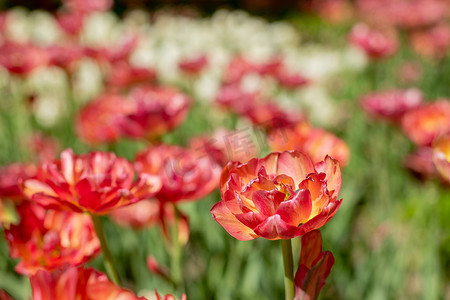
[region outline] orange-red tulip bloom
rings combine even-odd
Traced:
[[[218,202],[211,210],[214,219],[221,225],[234,237],[240,240],[249,240],[261,237],[272,240],[293,238],[304,234],[320,227],[327,223],[336,212],[343,200],[337,200],[341,184],[341,173],[338,161],[328,156],[321,162],[314,164],[308,156],[298,151],[281,152],[275,152],[262,159],[253,159],[246,163],[229,163],[222,172],[220,183],[222,201]]]
[[[142,175],[149,174],[155,175],[160,177],[162,181],[162,188],[155,196],[163,202],[177,202],[183,200],[196,200],[201,198],[212,192],[218,185],[220,173],[220,167],[207,156],[200,157],[196,155],[194,151],[176,146],[163,144],[157,146],[151,147],[144,151],[137,154],[135,161],[136,170]]]
[[[80,112],[76,122],[76,127],[77,135],[85,142],[92,145],[104,143],[109,143],[117,141],[122,135],[120,119],[124,117],[124,97],[119,95],[111,94],[105,94],[87,104]]]
[[[77,212],[86,212],[98,215],[105,215],[117,208],[122,207],[153,196],[158,192],[161,186],[161,181],[158,176],[147,174],[141,174],[137,181],[133,182],[135,173],[132,164],[124,158],[116,157],[115,153],[93,152],[83,155],[74,155],[71,149],[67,149],[61,153],[61,160],[53,162],[44,163],[39,167],[37,178],[23,181],[22,188],[25,194],[33,200],[46,208],[71,210]]]
[[[121,126],[122,131],[128,136],[136,138],[156,138],[181,124],[185,119],[189,111],[190,103],[190,99],[184,94],[174,89],[165,87],[142,86],[132,90],[126,105],[126,115]]]
[[[406,135],[415,143],[419,146],[431,146],[432,142],[439,136],[450,132],[450,101],[446,99],[442,99],[433,103],[429,103],[413,109],[406,113],[402,119],[402,128]]]
[[[294,300],[314,300],[318,299],[320,291],[325,284],[325,281],[328,276],[335,261],[331,252],[329,251],[322,252],[322,239],[320,231],[314,230],[304,235],[301,240],[301,244],[302,244],[298,270],[295,275],[295,285],[296,293]]]
[[[107,275],[91,268],[77,268],[73,267],[61,272],[52,272],[40,271],[35,275],[30,277],[31,286],[32,288],[33,300],[101,300],[147,300],[143,297],[138,297],[131,291],[118,287],[108,279]]]
[[[450,183],[450,135],[439,137],[433,146],[433,161],[437,169],[440,174],[446,181]]]
[[[361,49],[372,59],[378,59],[390,56],[396,52],[398,47],[398,42],[396,36],[391,32],[386,32],[370,28],[366,24],[359,23],[354,26],[350,34],[350,40],[352,44]]]
[[[364,111],[373,116],[378,118],[385,119],[395,122],[398,122],[405,113],[411,109],[420,105],[425,100],[420,90],[416,89],[408,89],[406,90],[393,90],[378,92],[363,96],[361,100],[361,105]]]
[[[64,269],[68,267],[80,265],[97,255],[100,251],[100,244],[97,238],[92,221],[88,215],[64,211],[45,210],[41,206],[28,202],[18,207],[21,222],[17,225],[12,225],[10,229],[5,230],[6,237],[9,243],[11,257],[20,259],[19,263],[16,267],[16,271],[22,274],[29,275],[33,275],[39,270],[46,270],[51,271],[57,269]]]
[[[300,122],[295,127],[293,126],[279,128],[270,132],[267,139],[269,146],[272,151],[282,151],[297,150],[302,151],[309,155],[314,162],[318,162],[322,160],[325,155],[329,155],[338,160],[342,168],[349,162],[350,152],[348,145],[342,140],[332,133],[322,129],[312,128],[307,122]]]

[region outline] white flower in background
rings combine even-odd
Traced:
[[[81,61],[75,74],[73,82],[73,94],[75,97],[75,101],[81,103],[85,103],[102,92],[103,86],[103,82],[102,73],[99,66],[93,60],[85,59]]]
[[[114,44],[118,41],[122,33],[120,23],[118,17],[114,13],[110,12],[97,12],[89,15],[86,19],[83,27],[81,33],[80,39],[83,45],[95,47],[99,47]]]
[[[63,33],[56,21],[54,17],[49,13],[45,11],[40,10],[36,10],[29,13],[30,32],[29,33],[33,42],[38,45],[44,46],[48,46],[56,43],[63,37]]]
[[[29,93],[36,94],[53,94],[57,93],[63,95],[68,88],[67,78],[63,70],[59,68],[55,67],[47,67],[45,68],[39,68],[34,71],[27,77],[26,81],[26,85]]]
[[[67,100],[64,95],[52,94],[45,94],[37,96],[33,103],[33,110],[36,120],[41,126],[49,128],[54,126],[62,119],[67,117]]]
[[[319,85],[312,85],[300,90],[295,98],[299,102],[301,107],[306,111],[308,117],[312,122],[313,124],[326,127],[331,127],[336,124],[339,120],[335,119],[341,114],[336,114],[337,109],[337,105],[336,100],[331,97],[323,86]]]
[[[5,36],[9,39],[18,42],[27,42],[29,39],[29,30],[30,26],[28,16],[28,12],[25,8],[17,7],[8,11],[8,19],[5,30]]]

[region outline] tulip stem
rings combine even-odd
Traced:
[[[182,272],[181,268],[182,258],[182,251],[181,246],[179,240],[179,236],[178,225],[180,217],[180,213],[177,208],[174,203],[174,207],[175,221],[172,227],[172,253],[171,251],[172,257],[171,265],[172,269],[172,279],[176,282],[177,286],[181,283],[182,279]]]
[[[285,292],[285,300],[293,300],[295,292],[294,280],[293,261],[292,246],[290,238],[286,240],[282,239],[281,242],[284,270]]]
[[[117,285],[121,286],[121,281],[116,267],[114,263],[112,254],[109,247],[105,236],[102,222],[100,216],[91,214],[91,216],[97,236],[100,242],[105,268],[109,278]]]

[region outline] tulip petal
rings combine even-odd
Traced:
[[[284,174],[292,178],[295,182],[296,187],[308,174],[315,172],[313,163],[309,157],[301,152],[297,151],[287,151],[280,154],[277,164],[277,170],[274,174]]]
[[[247,212],[249,213],[237,214],[234,216],[242,223],[246,226],[252,229],[253,229],[263,222],[268,218],[262,214],[253,212]]]
[[[301,235],[302,235],[315,229],[317,229],[324,225],[333,217],[337,210],[340,206],[342,202],[342,199],[338,201],[331,202],[323,209],[321,213],[316,216],[299,227],[301,231]]]
[[[276,214],[268,218],[254,229],[254,232],[258,235],[264,238],[271,240],[286,239],[290,239],[300,235],[300,230],[298,227],[290,225],[283,221],[279,215]]]
[[[262,214],[266,216],[270,216],[274,214],[278,208],[281,202],[284,202],[285,194],[280,192],[276,190],[269,191],[263,190],[258,190],[253,193],[252,201],[255,205],[256,209]]]
[[[237,239],[242,241],[247,240],[251,240],[257,238],[258,236],[253,230],[246,226],[241,223],[228,209],[224,202],[220,201],[221,202],[216,203],[211,210],[211,215],[212,213],[214,219],[231,235]]]
[[[307,190],[301,190],[296,193],[292,199],[285,201],[280,204],[276,213],[280,216],[283,221],[293,226],[297,226],[300,224],[305,222],[310,216],[312,209],[311,193]]]
[[[323,161],[316,164],[315,168],[316,168],[317,172],[321,172],[326,174],[327,188],[332,198],[335,199],[337,198],[340,191],[341,183],[342,182],[341,177],[341,170],[338,161],[327,155]]]

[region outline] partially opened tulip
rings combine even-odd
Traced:
[[[442,99],[432,103],[428,103],[410,110],[402,117],[402,128],[405,133],[413,142],[419,146],[431,146],[434,140],[439,136],[450,132],[450,100],[446,99]]]
[[[76,300],[80,299],[87,300],[96,300],[100,299],[111,300],[146,300],[146,298],[136,296],[133,292],[119,287],[109,281],[106,275],[94,269],[81,267],[77,268],[73,267],[63,271],[57,271],[53,272],[41,271],[30,277],[30,281],[32,289],[32,300]]]
[[[162,188],[155,196],[163,202],[176,202],[189,200],[190,201],[197,200],[212,192],[218,185],[220,170],[219,166],[207,156],[199,157],[193,150],[187,149],[172,145],[166,145],[162,144],[160,145],[151,147],[144,151],[136,154],[135,164],[136,170],[142,175],[150,174],[154,176],[159,176],[162,181]]]
[[[394,33],[390,32],[373,29],[364,24],[360,23],[354,26],[350,34],[350,40],[352,44],[361,49],[366,53],[366,55],[372,59],[379,59],[384,58],[390,56],[396,52],[398,47],[398,42],[396,37]]]
[[[4,232],[9,243],[10,253],[11,257],[20,259],[19,263],[16,267],[16,271],[22,274],[29,275],[33,275],[39,270],[44,270],[51,271],[81,265],[97,255],[100,251],[100,244],[95,233],[93,223],[88,215],[64,211],[47,210],[28,201],[17,208],[22,222],[14,226]]]
[[[441,137],[437,139],[433,146],[433,161],[438,171],[444,180],[450,183],[450,135],[446,135]]]
[[[114,282],[119,284],[120,280],[111,255],[104,233],[102,224],[99,216],[107,214],[115,209],[129,205],[143,199],[149,198],[155,195],[161,187],[161,182],[158,176],[143,174],[138,177],[137,181],[133,182],[135,173],[132,164],[125,159],[116,157],[114,153],[94,152],[83,155],[74,155],[72,150],[68,149],[61,153],[61,157],[59,161],[43,163],[39,168],[37,178],[25,180],[22,184],[22,190],[29,198],[46,208],[67,210],[77,212],[85,212],[91,215],[97,235],[100,240],[106,269]]]
[[[335,260],[331,252],[329,251],[322,252],[322,239],[320,231],[314,230],[302,236],[301,243],[301,251],[298,270],[295,275],[295,287],[296,291],[294,300],[314,300],[318,299],[320,291],[325,284],[325,281],[330,272]]]
[[[275,152],[262,159],[253,159],[246,163],[229,163],[224,169],[221,176],[220,185],[222,200],[215,205],[211,210],[214,219],[220,224],[234,237],[240,240],[249,240],[261,237],[272,240],[283,239],[290,239],[304,234],[312,230],[319,228],[328,222],[338,209],[342,200],[338,200],[341,183],[341,173],[338,161],[328,156],[323,161],[316,164],[306,155],[297,151],[288,151],[281,153]]]
[[[284,127],[270,131],[267,139],[270,149],[274,151],[282,151],[297,150],[302,151],[309,155],[314,162],[320,162],[327,154],[338,160],[341,167],[346,166],[349,160],[350,154],[350,150],[347,144],[342,140],[332,133],[322,129],[314,128],[306,122],[300,122],[294,126]]]
[[[126,115],[121,125],[122,131],[127,135],[134,138],[146,138],[150,140],[154,140],[168,131],[173,129],[182,123],[185,119],[189,111],[190,103],[190,99],[184,94],[172,88],[147,86],[141,86],[130,91],[130,96],[126,105]]]
[[[83,155],[74,155],[71,149],[66,149],[61,154],[61,160],[43,163],[39,168],[37,178],[25,180],[22,184],[23,192],[34,201],[43,206],[50,209],[61,209],[79,212],[86,212],[96,215],[105,215],[117,208],[129,205],[143,199],[154,196],[159,190],[161,186],[161,182],[158,176],[143,174],[134,182],[134,169],[132,164],[124,158],[116,157],[115,153],[99,152],[93,152]]]
[[[222,200],[215,205],[211,210],[214,219],[231,235],[240,240],[249,240],[261,237],[272,240],[281,240],[284,267],[285,289],[285,299],[290,300],[294,298],[294,282],[291,238],[303,235],[324,225],[334,216],[342,201],[338,199],[341,183],[341,173],[338,161],[328,156],[323,161],[316,164],[304,153],[297,151],[287,151],[282,153],[276,152],[272,153],[262,159],[255,158],[244,164],[236,162],[228,164],[224,169],[221,176],[220,185]]]
[[[421,91],[417,89],[412,88],[405,90],[393,90],[378,92],[363,96],[361,100],[361,108],[370,115],[381,119],[385,119],[394,122],[400,122],[403,115],[408,111],[420,105],[424,100],[424,98]]]

